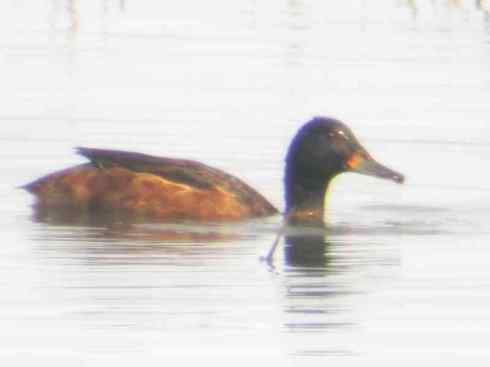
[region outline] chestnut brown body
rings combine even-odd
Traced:
[[[242,181],[219,170],[194,161],[163,158],[128,152],[80,148],[79,153],[89,158],[91,162],[47,175],[25,186],[26,189],[36,195],[37,200],[36,205],[39,209],[67,209],[83,212],[116,212],[120,214],[166,221],[183,220],[210,221],[231,221],[276,214],[277,210],[262,196]]]

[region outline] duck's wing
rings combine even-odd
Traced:
[[[101,168],[122,167],[132,171],[155,174],[168,180],[203,189],[209,189],[219,183],[216,176],[213,171],[219,171],[200,163],[188,160],[159,157],[138,153],[125,151],[98,149],[82,147],[76,148],[77,153],[89,159],[96,167]]]
[[[124,151],[99,149],[80,147],[76,149],[79,154],[87,158],[96,166],[100,168],[121,167],[137,172],[142,172],[156,175],[168,180],[190,186],[197,189],[209,189],[218,188],[226,191],[234,195],[240,202],[251,207],[258,214],[268,215],[277,213],[277,209],[266,199],[254,189],[240,179],[225,172],[196,161],[153,156],[144,154]]]

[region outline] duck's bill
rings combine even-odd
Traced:
[[[404,176],[401,174],[377,162],[371,157],[365,153],[354,153],[351,157],[346,163],[346,165],[349,171],[356,172],[362,174],[376,177],[391,180],[400,183],[404,183]]]

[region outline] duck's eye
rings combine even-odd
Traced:
[[[346,140],[349,140],[349,138],[347,134],[342,130],[337,130],[336,132],[338,136],[339,136]]]
[[[344,131],[340,130],[336,130],[328,133],[329,137],[333,138],[337,137],[341,137],[342,139],[349,140],[349,138],[347,134]]]

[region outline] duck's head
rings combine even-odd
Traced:
[[[317,214],[323,216],[323,198],[330,179],[343,172],[355,172],[390,180],[401,183],[405,180],[403,175],[377,162],[359,142],[349,128],[343,123],[336,119],[324,117],[316,117],[304,125],[298,132],[290,144],[286,159],[286,174],[285,178],[286,190],[286,210],[294,209],[300,211],[316,210]],[[317,212],[321,207],[321,213]]]

